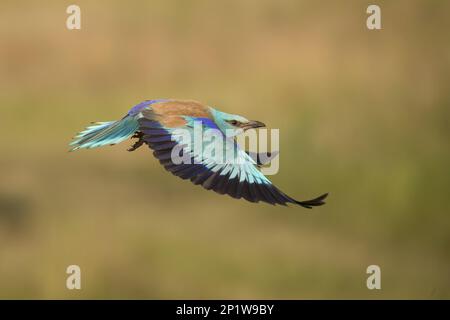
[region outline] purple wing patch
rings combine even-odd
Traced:
[[[140,112],[145,108],[155,103],[168,101],[168,99],[157,99],[153,100],[147,100],[142,102],[130,109],[130,110],[127,115],[134,116]]]

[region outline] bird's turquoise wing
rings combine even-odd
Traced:
[[[169,115],[163,116],[156,114],[151,110],[145,110],[139,120],[139,131],[143,133],[143,139],[153,151],[154,156],[159,160],[166,170],[183,179],[188,179],[195,184],[216,192],[220,194],[227,194],[236,199],[243,198],[252,202],[264,202],[275,205],[276,204],[285,205],[289,203],[297,204],[307,208],[324,204],[325,194],[315,199],[304,201],[298,201],[286,195],[272,184],[258,169],[257,165],[249,155],[239,148],[234,139],[226,138],[210,117],[195,117],[183,115]],[[222,136],[221,148],[217,148],[217,139],[207,139],[199,140],[195,132],[195,125],[200,126],[205,130],[209,130],[218,136]],[[174,154],[183,158],[184,162],[174,161]],[[191,139],[186,139],[186,133],[191,135]],[[196,147],[196,143],[201,143],[201,148]],[[221,149],[221,153],[216,151]]]

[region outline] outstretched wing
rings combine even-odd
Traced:
[[[190,113],[194,116],[172,112],[163,114],[151,108],[142,112],[142,116],[139,120],[139,130],[143,135],[143,139],[153,151],[154,156],[159,160],[166,170],[183,179],[188,179],[195,184],[216,192],[220,194],[226,194],[238,199],[243,198],[252,202],[264,202],[275,205],[276,204],[285,205],[290,202],[308,208],[323,205],[327,194],[308,201],[298,201],[288,196],[273,185],[258,169],[257,164],[245,151],[241,150],[233,138],[226,138],[211,118],[207,113]],[[214,131],[215,139],[205,139],[199,140],[195,133],[195,125],[201,126],[203,130],[209,130]],[[217,142],[221,148],[221,152],[217,152]],[[195,143],[201,143],[201,148],[196,147]],[[181,161],[174,159],[174,155],[178,156]],[[190,139],[186,139],[186,134],[190,135]],[[220,135],[222,139],[217,141]]]

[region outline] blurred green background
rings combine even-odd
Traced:
[[[81,8],[82,30],[69,32],[65,26],[68,1],[2,1],[0,15],[0,298],[374,298],[450,298],[450,169],[450,1],[302,1],[298,0],[156,1],[75,1]],[[280,173],[270,178],[284,191],[297,199],[307,199],[329,191],[328,205],[312,210],[246,203],[205,191],[165,172],[145,147],[131,154],[125,151],[130,142],[91,151],[67,152],[71,137],[89,122],[115,120],[143,99],[166,97],[196,99],[230,113],[236,113],[265,122],[272,128],[280,128]],[[366,7],[374,2],[382,7],[382,31],[369,31],[366,27]],[[78,264],[82,271],[82,291],[68,291],[65,286],[67,265]],[[382,271],[382,291],[366,289],[366,266],[378,264]]]

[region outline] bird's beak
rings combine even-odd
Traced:
[[[265,127],[265,124],[259,121],[252,120],[246,123],[243,123],[241,126],[241,128],[245,131],[249,129],[256,128]]]

